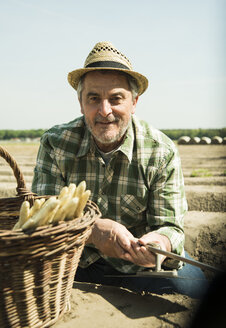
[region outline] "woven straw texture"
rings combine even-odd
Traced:
[[[26,190],[26,186],[22,175],[14,159],[8,154],[6,150],[0,147],[0,154],[9,164],[12,168],[18,184],[17,190],[19,195],[15,197],[0,199],[0,328],[19,327],[30,327],[34,328],[43,327],[48,327],[55,323],[60,317],[69,307],[69,300],[72,288],[74,277],[83,248],[86,240],[90,234],[92,226],[96,218],[100,216],[99,208],[90,200],[86,205],[84,217],[65,222],[62,222],[55,226],[45,226],[39,227],[34,231],[26,234],[20,229],[14,231],[10,230],[18,220],[19,210],[21,205],[24,200],[29,200],[31,204],[39,197]],[[45,196],[46,199],[51,196]]]
[[[96,70],[115,70],[123,72],[128,74],[136,80],[138,88],[138,94],[140,95],[147,89],[148,85],[148,79],[143,75],[137,72],[133,71],[131,63],[127,57],[121,52],[117,49],[109,42],[98,42],[90,52],[85,61],[84,68],[78,69],[73,71],[68,74],[68,81],[76,91],[78,86],[79,81],[83,75],[89,72]],[[91,67],[87,67],[88,65],[97,63],[100,62],[113,62],[124,65],[124,68],[118,68],[106,66],[106,67]]]
[[[126,66],[131,70],[132,70],[132,66],[128,58],[118,50],[109,42],[100,42],[95,45],[95,46],[91,51],[87,57],[85,62],[84,67],[87,67],[89,64],[94,63],[100,61],[116,61]]]

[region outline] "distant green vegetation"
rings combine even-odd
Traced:
[[[0,140],[6,140],[18,138],[22,139],[29,138],[37,138],[41,137],[41,135],[47,130],[41,129],[36,129],[38,130],[33,129],[31,130],[0,130]]]
[[[181,136],[198,137],[202,138],[203,136],[211,138],[215,136],[226,137],[226,128],[221,128],[223,129],[162,129],[161,131],[164,133],[173,140],[178,140]],[[6,140],[18,138],[22,139],[23,138],[36,138],[41,137],[41,135],[47,130],[43,129],[32,129],[28,130],[0,130],[0,140]]]
[[[212,174],[208,169],[202,168],[204,169],[196,169],[192,171],[190,176],[193,177],[208,177],[212,176]]]
[[[207,137],[211,138],[215,136],[219,136],[223,138],[226,137],[226,128],[221,128],[223,129],[171,129],[167,130],[167,129],[160,130],[173,140],[177,140],[182,136],[189,136],[190,138],[197,137],[201,138],[203,137]]]

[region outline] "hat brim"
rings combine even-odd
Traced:
[[[120,71],[126,73],[131,76],[136,80],[138,88],[138,95],[140,95],[144,93],[148,86],[148,79],[144,76],[141,74],[137,72],[125,69],[106,67],[93,67],[91,68],[84,68],[78,69],[73,71],[68,74],[68,81],[72,87],[76,90],[77,90],[78,85],[79,81],[83,75],[89,72],[95,71],[98,70],[105,70]]]

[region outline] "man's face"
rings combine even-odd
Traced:
[[[107,72],[103,73],[97,71],[91,72],[86,75],[83,82],[83,88],[80,102],[82,115],[83,113],[88,128],[92,134],[98,146],[102,151],[107,152],[116,148],[122,140],[131,119],[131,115],[135,112],[136,103],[138,98],[134,100],[132,98],[132,94],[129,88],[128,82],[125,76],[121,75],[116,72]]]

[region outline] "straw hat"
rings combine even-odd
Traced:
[[[127,57],[118,50],[109,42],[98,42],[94,47],[89,54],[85,61],[84,68],[78,69],[73,71],[68,74],[68,80],[72,87],[77,91],[78,84],[80,79],[85,73],[96,70],[115,70],[124,72],[132,76],[136,80],[138,88],[138,94],[140,95],[147,89],[148,85],[148,81],[146,77],[137,72],[133,71],[132,66],[130,62]]]

